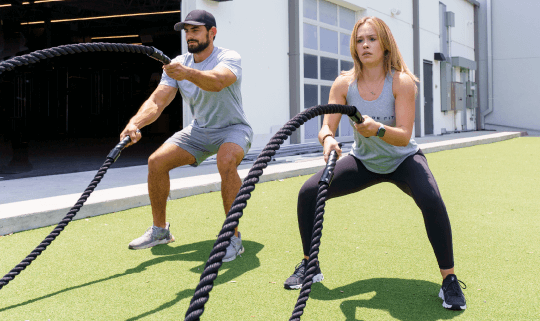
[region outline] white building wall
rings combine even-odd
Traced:
[[[491,16],[492,22],[492,49],[493,61],[492,70],[493,74],[492,95],[493,112],[485,117],[485,129],[527,130],[531,134],[540,135],[540,108],[537,97],[539,84],[538,77],[540,73],[540,45],[538,33],[540,26],[537,15],[540,10],[540,1],[535,0],[506,1],[502,0],[491,0],[492,12]]]
[[[288,0],[264,1],[242,0],[219,2],[207,0],[182,0],[182,20],[190,10],[203,9],[213,13],[216,18],[218,31],[215,44],[239,52],[242,57],[243,77],[242,89],[244,109],[253,127],[255,136],[252,148],[263,147],[277,130],[290,119],[289,95],[288,18]],[[356,11],[358,19],[364,16],[376,16],[384,20],[389,26],[397,42],[402,55],[410,70],[414,71],[413,24],[413,9],[412,0],[329,0],[329,1]],[[474,61],[474,37],[473,14],[473,6],[465,0],[444,0],[448,11],[454,11],[456,18],[456,26],[452,31],[451,56],[461,56]],[[420,0],[420,64],[423,59],[433,61],[433,54],[440,51],[439,38],[439,1]],[[438,135],[443,127],[449,130],[459,129],[457,123],[461,118],[453,112],[440,113],[440,67],[436,61],[433,66],[434,124],[434,133]],[[423,105],[422,83],[419,83],[419,92],[421,109]],[[300,0],[300,14],[302,14],[302,0]],[[186,112],[184,119],[190,120]],[[474,127],[472,120],[468,128]]]

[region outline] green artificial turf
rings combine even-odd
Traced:
[[[452,225],[456,273],[466,284],[467,311],[461,312],[444,310],[438,295],[441,280],[436,261],[426,235],[421,213],[411,199],[390,183],[380,184],[359,193],[327,201],[321,249],[319,257],[325,280],[314,285],[302,320],[399,320],[408,321],[459,320],[540,320],[540,284],[537,271],[540,264],[540,169],[540,138],[524,137],[497,143],[429,154],[427,158],[445,201]],[[183,320],[195,287],[224,219],[220,192],[199,195],[168,202],[168,216],[176,242],[149,250],[133,251],[127,249],[127,243],[140,236],[151,223],[150,207],[145,207],[74,221],[66,229],[30,266],[0,291],[0,320]],[[223,264],[201,320],[288,320],[300,292],[284,290],[282,285],[302,256],[295,211],[298,190],[308,177],[304,176],[284,180],[258,184],[239,223],[246,252],[234,261]],[[0,276],[6,274],[38,245],[53,227],[48,227],[0,237]]]

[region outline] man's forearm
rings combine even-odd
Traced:
[[[131,118],[129,123],[135,126],[140,129],[152,123],[159,117],[161,113],[160,109],[156,103],[149,99],[145,101],[135,116]]]
[[[203,71],[198,70],[190,68],[187,68],[188,70],[186,79],[194,84],[203,90],[213,92],[218,92],[222,90],[225,86],[221,78],[213,70]]]
[[[178,81],[186,80],[194,84],[202,90],[212,92],[218,92],[234,83],[237,79],[235,74],[228,68],[224,66],[217,66],[211,70],[199,70],[185,66],[179,63],[171,63],[171,64],[163,66],[163,69],[169,77]]]

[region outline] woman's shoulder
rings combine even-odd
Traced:
[[[331,93],[332,96],[336,97],[340,97],[340,99],[342,99],[346,100],[350,84],[351,84],[354,79],[352,76],[342,74],[337,77],[332,86]]]
[[[405,83],[403,84],[409,83],[414,84],[414,79],[406,72],[401,71],[397,71],[393,70],[393,81],[396,82]]]
[[[394,71],[393,76],[392,86],[394,94],[394,96],[399,93],[402,92],[407,92],[412,90],[414,93],[416,90],[416,86],[415,81],[408,73],[399,71]]]
[[[337,77],[334,82],[333,85],[336,89],[347,90],[350,85],[354,80],[354,76],[353,75],[349,75],[343,74]]]

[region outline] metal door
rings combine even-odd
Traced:
[[[424,107],[424,135],[432,135],[434,130],[433,113],[433,62],[425,60],[423,62],[423,77]]]

